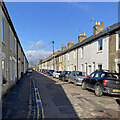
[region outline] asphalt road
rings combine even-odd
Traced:
[[[75,86],[74,84],[70,84],[66,82],[63,82],[59,80],[46,75],[40,73],[35,71],[32,72],[31,77],[35,82],[36,87],[37,87],[40,94],[43,109],[44,113],[44,118],[74,118],[100,118],[104,119],[109,118],[113,118],[120,119],[120,106],[116,103],[116,99],[120,98],[118,97],[120,96],[111,96],[106,94],[101,97],[98,97],[93,94],[95,93],[89,90],[82,90],[81,86]]]

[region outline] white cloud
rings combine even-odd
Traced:
[[[90,11],[91,9],[92,8],[88,5],[86,5],[81,2],[73,2],[75,3],[68,2],[69,5],[75,7],[73,8],[78,8],[86,12]]]
[[[32,62],[36,63],[41,59],[43,59],[49,56],[52,52],[50,51],[46,51],[40,50],[42,51],[26,51],[25,53],[27,57],[28,61],[34,61]]]
[[[29,48],[31,49],[35,49],[33,50],[37,49],[41,49],[45,47],[45,43],[44,43],[40,40],[41,41],[33,42],[29,42],[30,46]]]

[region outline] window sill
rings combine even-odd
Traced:
[[[98,53],[96,54],[104,52],[101,50],[96,52]]]
[[[6,47],[6,45],[5,41],[2,41],[2,42]]]
[[[14,50],[10,49],[11,52]]]
[[[7,85],[7,81],[4,85],[3,83],[2,86],[3,86]]]

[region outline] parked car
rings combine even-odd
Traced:
[[[80,71],[73,71],[69,74],[68,79],[69,84],[71,82],[72,82],[76,85],[82,85],[82,80],[86,77],[85,73],[83,73]]]
[[[27,69],[28,73],[32,73],[32,69],[28,69],[28,71]]]
[[[48,75],[51,76],[53,75],[54,70],[48,70]]]
[[[72,72],[70,71],[62,71],[60,75],[59,74],[59,79],[63,81],[68,81],[68,75]]]
[[[43,72],[44,73],[46,74],[47,73],[47,69],[44,69]]]
[[[86,79],[85,77],[82,83],[82,88],[85,89],[87,88],[90,89],[94,90],[96,96],[102,96],[103,93],[114,94],[120,95],[120,73],[116,73],[106,72],[102,70],[100,71],[94,71],[94,72],[90,74],[90,76],[88,75]]]
[[[59,78],[59,76],[61,72],[62,71],[57,71],[53,72],[53,77],[58,78]]]

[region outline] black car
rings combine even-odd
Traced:
[[[63,81],[68,81],[68,75],[72,72],[70,71],[62,71],[60,75],[59,74],[59,79]]]
[[[102,71],[94,71],[94,72],[90,74],[91,75],[86,77],[88,78],[84,78],[82,82],[82,88],[84,89],[89,88],[87,89],[91,89],[95,91],[96,96],[102,96],[103,93],[113,94],[120,95],[120,75],[119,73],[115,73],[107,72],[100,70]]]

